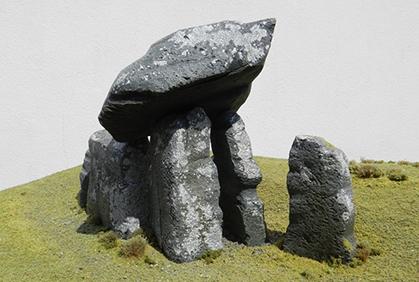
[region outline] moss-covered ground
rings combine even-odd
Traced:
[[[87,215],[78,207],[75,197],[79,189],[78,175],[80,167],[67,170],[24,185],[0,191],[0,281],[81,281],[85,280],[114,281],[122,279],[128,281],[331,281],[418,281],[419,224],[418,214],[419,210],[419,167],[410,164],[404,165],[381,163],[375,165],[385,171],[392,167],[402,168],[409,180],[399,182],[391,181],[386,177],[364,179],[353,176],[353,183],[357,213],[355,231],[358,241],[368,241],[373,249],[380,251],[380,255],[371,256],[361,265],[354,267],[315,261],[286,253],[274,245],[255,247],[247,247],[237,244],[227,244],[220,255],[209,264],[203,259],[191,263],[177,264],[169,261],[155,248],[148,246],[145,257],[139,258],[127,258],[120,255],[119,248],[107,248],[97,240],[100,227],[86,223]],[[286,188],[286,176],[288,169],[286,160],[256,157],[265,178],[257,190],[265,206],[265,219],[271,236],[279,236],[285,232],[288,224],[288,196]]]

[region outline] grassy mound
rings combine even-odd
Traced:
[[[286,253],[278,249],[279,244],[256,247],[249,247],[227,242],[220,255],[210,263],[200,260],[191,263],[177,264],[167,260],[153,245],[146,248],[143,257],[122,256],[118,247],[109,247],[97,238],[102,238],[105,230],[87,218],[83,210],[79,209],[75,197],[79,189],[78,175],[80,167],[73,168],[24,185],[0,191],[0,281],[78,281],[85,280],[112,281],[123,279],[130,281],[248,281],[350,281],[354,280],[399,281],[414,281],[418,279],[419,225],[418,215],[419,167],[413,164],[399,164],[377,163],[376,167],[384,171],[401,168],[408,177],[406,181],[392,181],[386,177],[374,178],[361,178],[353,175],[353,184],[357,211],[355,234],[359,242],[367,242],[369,257],[363,262],[346,266],[336,263],[321,263]],[[288,194],[286,188],[287,160],[256,157],[265,178],[257,190],[265,206],[265,217],[270,238],[279,238],[286,230],[288,223]],[[124,246],[125,241],[116,238],[115,246]]]

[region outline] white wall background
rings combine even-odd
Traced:
[[[229,0],[182,1],[178,0],[123,1],[47,0],[42,1],[2,0],[0,4],[0,190],[24,183],[82,163],[90,134],[101,128],[97,120],[102,104],[113,81],[120,70],[142,56],[155,41],[179,29],[230,19],[246,22],[272,17],[278,19],[273,43],[264,70],[254,83],[251,96],[239,112],[245,121],[255,155],[286,158],[295,135],[302,134],[322,136],[345,152],[349,159],[370,158],[374,159],[419,161],[419,1],[413,0],[327,1]]]

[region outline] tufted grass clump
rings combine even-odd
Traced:
[[[361,158],[361,163],[366,164],[373,164],[375,161],[371,159],[369,159]]]
[[[137,228],[130,236],[130,238],[137,237],[135,236],[140,236],[146,239],[147,243],[151,246],[155,248],[159,249],[159,248],[156,237],[151,229],[147,229]]]
[[[145,238],[147,238],[147,234],[148,234],[146,231],[141,228],[136,229],[134,232],[131,233],[130,238],[136,237],[137,236],[141,236]]]
[[[357,174],[357,173],[359,169],[359,164],[354,160],[350,160],[348,164],[349,168],[351,174]]]
[[[120,250],[119,252],[121,256],[128,258],[134,258],[132,257],[138,258],[142,257],[145,253],[147,245],[147,241],[144,237],[140,236],[134,236],[136,237],[132,237],[126,241],[121,245]]]
[[[106,249],[110,249],[114,248],[118,246],[118,238],[117,234],[113,231],[107,231],[109,232],[101,233],[98,235],[99,239],[98,240],[105,248]]]
[[[397,162],[398,165],[407,166],[405,165],[410,165],[411,163],[407,161],[401,161]]]
[[[383,176],[384,174],[381,170],[374,166],[368,165],[364,165],[359,167],[356,173],[357,176],[361,178],[379,178]]]
[[[217,249],[219,250],[209,250],[203,254],[200,258],[201,259],[205,260],[205,262],[207,265],[215,262],[214,261],[214,260],[219,257],[222,253],[222,249]]]
[[[368,258],[370,256],[371,250],[371,246],[369,242],[365,241],[362,241],[357,243],[357,247],[355,257],[363,262],[365,262]]]
[[[388,179],[392,181],[404,181],[408,179],[408,176],[400,169],[392,169],[388,171],[387,174]]]
[[[152,240],[156,238],[155,237],[153,231],[151,229],[145,230],[141,228],[137,228],[130,236],[130,238],[131,238],[135,237],[140,236],[146,239],[150,242],[150,241],[154,241]]]

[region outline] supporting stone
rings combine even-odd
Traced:
[[[120,237],[127,238],[134,231],[138,228],[150,229],[151,225],[149,215],[149,208],[150,162],[148,154],[148,149],[149,143],[147,137],[128,144],[115,141],[107,131],[103,130],[97,132],[92,135],[89,141],[89,149],[86,156],[80,176],[82,188],[79,194],[79,201],[82,207],[85,202],[86,213],[100,217],[103,225],[108,227],[115,231]],[[86,190],[86,177],[89,181]]]
[[[80,207],[85,208],[89,210],[89,214],[100,216],[97,210],[97,198],[96,200],[97,189],[99,185],[95,185],[94,181],[90,182],[91,175],[94,175],[93,178],[100,178],[100,176],[103,172],[104,168],[101,164],[101,160],[105,159],[106,149],[109,144],[112,140],[112,136],[105,130],[99,130],[91,135],[88,142],[88,149],[86,152],[84,160],[80,174],[81,189],[79,193],[79,203]],[[87,208],[87,204],[89,201],[89,208]]]
[[[266,235],[266,229],[264,219],[264,206],[257,194],[256,188],[262,179],[262,175],[256,162],[253,158],[250,140],[245,130],[245,126],[242,120],[238,114],[232,111],[228,111],[220,115],[213,119],[212,135],[211,137],[214,156],[214,161],[217,165],[221,188],[220,205],[223,211],[223,228],[237,240],[251,246],[261,245],[265,243]]]
[[[152,182],[150,209],[151,207],[152,224],[155,235],[162,250],[169,259],[176,262],[184,262],[193,261],[209,250],[222,249],[222,212],[218,204],[220,191],[217,169],[210,156],[210,131],[211,123],[202,108],[196,108],[185,115],[171,116],[161,121],[152,133],[151,140]]]
[[[355,217],[355,207],[353,203],[353,191],[347,158],[342,151],[326,144],[322,138],[307,136],[296,136],[291,149],[289,159],[289,171],[287,181],[287,186],[290,197],[289,225],[287,229],[284,241],[284,250],[288,252],[320,261],[326,261],[332,257],[341,259],[344,264],[351,261],[356,251],[356,241],[353,230]]]
[[[89,184],[90,175],[91,167],[91,159],[90,150],[88,149],[85,154],[81,171],[79,175],[81,189],[80,190],[77,197],[79,206],[82,208],[86,208],[87,200],[87,195]],[[96,133],[95,133],[90,137],[89,141],[90,143],[90,141]]]

